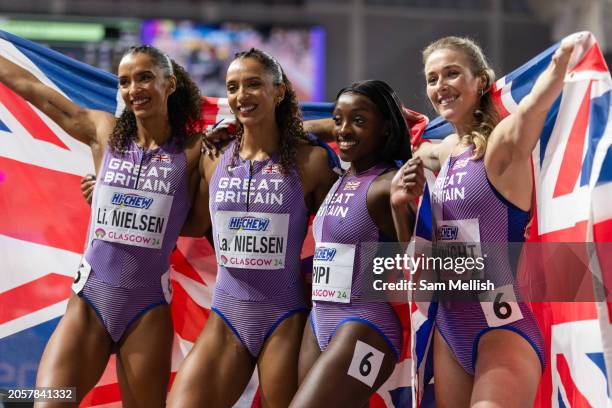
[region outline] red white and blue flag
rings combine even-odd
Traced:
[[[580,282],[593,292],[595,284],[603,281],[605,287],[610,287],[612,268],[609,249],[612,237],[612,121],[610,117],[612,80],[596,40],[591,33],[573,34],[579,39],[572,55],[563,91],[548,114],[546,123],[532,157],[535,183],[535,202],[528,243],[572,243],[565,249],[581,253],[555,253],[556,269],[561,264],[566,270],[553,270],[559,278],[581,273],[584,266],[589,270],[588,281]],[[609,304],[592,296],[590,301],[577,302],[545,301],[530,303],[545,338],[547,365],[537,394],[535,407],[598,407],[611,406],[609,377],[612,369],[612,331]],[[414,394],[414,406],[430,405],[432,366],[430,338],[436,304],[414,302],[412,306]],[[495,83],[492,89],[494,99],[503,116],[516,111],[518,104],[531,90],[536,80],[548,65],[560,44],[556,44]],[[426,193],[420,207],[421,211],[416,230],[417,240],[431,241],[431,210]],[[439,118],[431,122],[425,133],[424,138],[443,138],[452,132],[451,126]],[[562,264],[571,261],[573,270]],[[550,284],[566,285],[568,281]]]
[[[39,111],[0,84],[0,252],[4,267],[0,273],[0,362],[3,368],[0,389],[33,386],[39,359],[47,340],[65,310],[72,280],[83,249],[90,210],[81,197],[79,183],[82,176],[94,171],[89,148],[76,141]],[[612,211],[609,203],[612,196],[612,156],[609,120],[610,94],[610,77],[594,39],[589,34],[574,53],[572,77],[551,113],[540,142],[534,153],[534,171],[536,178],[536,211],[530,239],[539,241],[612,242]],[[607,366],[612,367],[612,339],[608,309],[605,303],[588,302],[567,304],[544,304],[534,307],[547,341],[548,365],[538,396],[537,406],[605,406],[610,404]],[[172,371],[176,372],[180,363],[195,341],[209,315],[216,268],[214,255],[208,241],[180,238],[171,259],[173,291],[172,311],[175,333]],[[26,68],[42,81],[82,106],[118,113],[123,107],[117,95],[116,77],[9,34],[0,32],[0,49],[3,55]],[[401,361],[392,376],[373,398],[371,406],[404,406],[422,403],[431,372],[429,338],[436,304],[414,303],[401,314],[406,332],[412,326],[412,343],[405,341]],[[555,45],[496,83],[494,92],[501,106],[511,113],[550,61]],[[120,396],[112,360],[99,383],[83,402],[81,406],[120,406]],[[232,116],[225,99],[203,98],[204,125],[211,125]],[[425,194],[416,233],[422,239],[431,240],[431,217],[426,216],[429,197]],[[331,116],[331,104],[308,103],[303,106],[304,118],[311,119]],[[602,245],[595,258],[590,260],[605,279],[612,269]],[[424,138],[441,138],[450,133],[450,127],[436,119],[429,126]],[[257,405],[254,383],[239,402],[241,406]],[[304,258],[312,254],[312,241],[303,250]]]
[[[79,182],[83,175],[94,172],[90,149],[68,135],[45,115],[0,84],[0,258],[3,266],[0,275],[0,389],[33,386],[39,361],[47,341],[65,311],[72,281],[83,252],[90,210],[80,194]],[[48,49],[0,30],[0,51],[2,55],[27,69],[41,81],[82,106],[106,111],[116,115],[124,108],[117,92],[117,80],[115,76],[78,62]],[[171,309],[175,331],[172,367],[173,375],[203,328],[209,315],[216,270],[215,257],[209,243],[203,239],[180,238],[171,257],[173,298]],[[373,400],[373,406],[405,406],[406,398],[410,398],[409,362],[405,359],[401,367]],[[120,407],[121,399],[112,357],[102,378],[93,391],[86,396],[81,406]],[[204,97],[203,102],[204,126],[216,124],[232,116],[226,100]],[[331,103],[304,103],[302,109],[305,119],[331,117]],[[237,405],[243,407],[258,406],[257,383],[255,378]],[[314,245],[311,237],[303,249],[304,259],[312,255]],[[163,162],[170,159],[164,155],[154,158]],[[277,168],[271,167],[264,171],[277,172]]]

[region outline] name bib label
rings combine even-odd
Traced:
[[[477,259],[482,257],[482,249],[480,243],[480,235],[478,219],[467,219],[463,220],[443,220],[436,228],[436,238],[437,244],[435,248],[438,256],[445,256]]]
[[[97,239],[141,247],[158,249],[162,247],[164,235],[173,201],[173,197],[157,193],[104,185],[99,185],[97,195],[97,208],[94,209],[95,213],[94,235],[93,239]]]
[[[312,299],[315,300],[342,303],[350,303],[354,261],[355,255],[355,245],[332,243],[317,243],[315,249],[313,260],[312,293]]]
[[[77,270],[77,273],[73,282],[72,287],[72,291],[77,294],[81,292],[83,289],[90,274],[91,270],[91,266],[85,258],[84,255],[81,260],[80,264]]]
[[[251,212],[217,211],[215,215],[215,225],[216,235],[215,246],[218,264],[226,267],[248,269],[283,269],[285,265],[285,257],[287,245],[289,214],[275,214]]]

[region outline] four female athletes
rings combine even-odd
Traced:
[[[499,122],[488,92],[494,78],[479,47],[466,38],[446,37],[431,44],[424,52],[427,93],[436,111],[452,124],[456,132],[438,145],[423,144],[398,172],[393,161],[409,159],[408,132],[397,97],[383,81],[364,81],[340,91],[335,104],[333,133],[343,159],[352,165],[338,182],[328,163],[327,154],[305,135],[292,87],[276,60],[257,49],[238,54],[228,70],[226,83],[229,103],[239,123],[238,136],[223,147],[220,157],[201,156],[196,124],[199,119],[199,94],[182,69],[153,47],[134,47],[124,57],[119,68],[119,87],[127,108],[118,120],[105,113],[82,109],[4,58],[0,59],[0,80],[42,110],[74,137],[90,145],[99,179],[94,195],[88,245],[66,314],[45,349],[37,379],[37,386],[76,386],[79,400],[96,383],[112,351],[117,352],[119,378],[125,404],[163,405],[167,388],[172,330],[167,306],[168,256],[180,231],[200,236],[212,226],[219,270],[210,320],[180,369],[167,402],[174,406],[231,406],[241,394],[257,364],[264,405],[316,406],[323,403],[362,404],[390,376],[401,347],[401,330],[390,304],[363,299],[360,284],[372,257],[360,244],[388,240],[409,240],[413,216],[410,204],[423,190],[422,165],[440,173],[433,202],[435,225],[453,224],[467,237],[478,242],[520,242],[528,216],[532,189],[515,184],[516,177],[531,178],[529,159],[547,112],[560,91],[573,45],[565,42],[517,113]],[[491,401],[507,406],[523,406],[533,401],[543,364],[542,339],[529,309],[520,302],[507,321],[489,322],[483,303],[459,305],[443,302],[436,317],[435,352],[436,399],[441,406],[468,406]],[[309,214],[317,213],[313,228],[316,240],[315,265],[328,273],[313,282],[314,305],[308,324],[299,268],[299,257]],[[130,232],[126,217],[151,221],[136,246],[117,237]],[[461,181],[467,193],[460,199],[445,199],[450,177]],[[350,369],[371,353],[373,378]],[[344,300],[319,296],[326,287],[345,292]],[[157,204],[132,210],[134,194]],[[171,158],[163,165],[153,159],[158,153]],[[506,295],[514,295],[511,280]]]

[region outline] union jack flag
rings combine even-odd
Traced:
[[[262,168],[262,174],[280,174],[280,166],[277,164],[268,164]]]
[[[571,58],[563,92],[548,114],[545,126],[532,156],[535,184],[535,203],[528,242],[593,242],[596,252],[589,257],[586,244],[582,255],[595,278],[609,287],[612,262],[604,244],[612,241],[612,208],[609,204],[612,193],[612,123],[610,116],[612,80],[596,40],[591,33],[577,33],[578,40]],[[535,302],[530,304],[544,335],[548,363],[542,378],[535,403],[536,407],[602,407],[611,405],[609,375],[612,368],[612,331],[608,304],[604,302]],[[424,406],[429,403],[428,390],[433,373],[430,342],[436,303],[416,302],[412,304],[413,345],[415,382],[414,406]],[[496,82],[492,89],[494,100],[504,116],[516,111],[518,104],[530,91],[538,77],[549,64],[558,43]],[[416,241],[431,241],[431,211],[428,192],[422,199],[416,230]],[[438,118],[426,128],[424,138],[442,138],[452,132],[451,125]],[[433,182],[433,174],[428,174],[428,183]]]
[[[359,186],[362,183],[358,181],[350,181],[346,183],[343,189],[344,190],[356,190]]]
[[[171,159],[170,155],[163,153],[156,153],[158,154],[154,154],[152,158],[152,162],[171,163]]]

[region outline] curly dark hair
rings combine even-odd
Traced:
[[[336,102],[341,95],[345,93],[353,93],[362,95],[369,99],[377,108],[383,118],[390,126],[389,133],[386,137],[385,145],[382,145],[380,153],[383,160],[391,162],[398,160],[404,162],[411,158],[410,135],[409,130],[403,115],[402,103],[397,95],[394,91],[386,82],[379,80],[364,80],[352,84],[340,90],[336,97]]]
[[[281,133],[279,151],[279,157],[281,168],[281,172],[284,176],[291,170],[295,170],[297,150],[300,140],[313,145],[315,144],[309,139],[303,127],[302,116],[298,103],[296,95],[291,82],[287,77],[279,63],[269,54],[259,49],[251,48],[250,50],[241,52],[235,54],[234,60],[241,59],[251,58],[259,62],[264,68],[267,73],[271,74],[275,85],[285,84],[286,90],[284,97],[275,110],[275,121]],[[238,128],[235,137],[234,151],[231,162],[233,166],[237,164],[243,133],[243,127],[238,120]]]
[[[126,51],[124,55],[143,53],[151,57],[155,64],[162,69],[166,77],[176,76],[176,90],[168,97],[168,117],[171,130],[170,140],[175,140],[182,144],[190,137],[195,134],[201,132],[201,95],[198,87],[182,67],[157,48],[148,45],[132,46]],[[134,114],[127,106],[118,118],[111,135],[109,145],[112,151],[121,153],[127,150],[130,141],[136,137],[137,131],[137,122]]]

